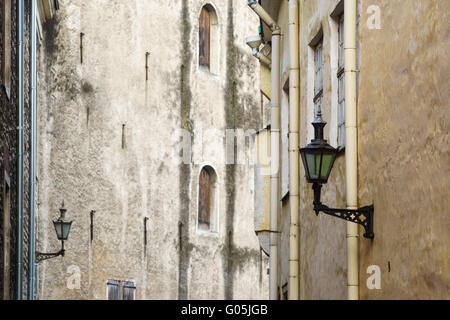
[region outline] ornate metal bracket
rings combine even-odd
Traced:
[[[325,205],[321,204],[315,206],[314,210],[315,210],[317,215],[319,211],[329,215],[346,220],[347,221],[356,223],[363,226],[365,230],[364,237],[367,238],[372,239],[374,238],[373,225],[373,220],[374,206],[372,205],[363,207],[356,210],[346,209],[340,209],[330,208]]]
[[[60,256],[64,256],[65,252],[64,245],[64,241],[61,241],[62,245],[61,250],[57,252],[53,253],[43,253],[36,251],[35,256],[36,254],[35,261],[37,263],[39,263],[46,260],[54,258]]]
[[[60,256],[64,256],[64,254],[65,250],[63,249],[58,252],[54,253],[46,253],[36,252],[36,257],[35,259],[36,263],[40,263],[41,262],[50,259]]]
[[[365,238],[374,239],[373,225],[374,207],[373,205],[362,207],[356,210],[348,209],[341,209],[331,208],[321,203],[320,198],[320,194],[322,185],[316,183],[313,185],[314,195],[314,210],[317,216],[320,212],[351,222],[356,223],[363,226],[365,230],[364,236]]]

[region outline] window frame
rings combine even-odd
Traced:
[[[323,35],[318,40],[317,44],[314,47],[314,95],[313,99],[314,107],[314,117],[317,117],[318,111],[322,112],[324,93],[323,88],[323,71],[324,67],[323,58]]]
[[[199,234],[218,236],[219,234],[219,207],[220,209],[219,200],[219,178],[216,169],[210,164],[205,164],[200,167],[201,168],[198,174],[197,189],[197,198],[196,229]],[[201,194],[200,185],[200,180],[201,174],[203,170],[207,170],[209,173],[211,178],[210,197],[210,211],[209,220],[210,224],[208,229],[201,227],[199,222],[200,212],[200,192]]]
[[[220,21],[217,8],[213,3],[207,2],[200,7],[198,13],[198,22],[197,27],[198,29],[196,33],[197,37],[196,39],[197,43],[197,51],[196,53],[198,61],[196,67],[196,71],[200,71],[205,74],[209,76],[213,76],[218,80],[216,77],[220,75],[222,66],[221,65],[221,55],[222,51],[221,44],[222,46],[221,37],[221,26],[219,22]],[[206,10],[209,14],[209,66],[203,65],[200,60],[201,34],[201,19],[203,10]]]
[[[122,300],[135,300],[136,290],[136,284],[132,281],[122,281],[122,291],[121,289],[122,296]],[[131,290],[132,294],[132,299],[125,298],[129,295],[126,295],[125,293],[126,289],[133,289]]]
[[[345,115],[345,59],[344,36],[344,13],[342,13],[337,17],[338,29],[338,60],[337,77],[338,81],[337,92],[338,101],[337,108],[337,145],[339,149],[345,149],[345,124],[346,120]]]
[[[199,53],[198,55],[199,59],[199,66],[206,68],[210,71],[211,69],[211,9],[210,11],[206,5],[202,7],[199,19],[199,47],[198,45]],[[207,22],[202,19],[203,17],[208,17]],[[205,27],[202,23],[204,22],[208,24]],[[202,39],[202,35],[206,37],[206,39]],[[203,48],[207,51],[203,52],[202,48]],[[203,56],[202,54],[203,53],[207,56]],[[202,42],[204,44],[202,47]]]
[[[282,115],[287,115],[287,117],[282,116],[281,121],[281,145],[281,158],[280,165],[281,163],[280,172],[281,180],[280,184],[281,190],[281,200],[289,193],[290,187],[290,174],[289,169],[290,165],[289,146],[289,124],[288,120],[289,116],[290,92],[290,78],[288,77],[284,82],[282,89],[281,96],[281,105],[280,107]]]
[[[199,177],[199,190],[198,213],[198,229],[205,231],[210,231],[211,227],[212,201],[212,176],[211,172],[205,167],[201,169]]]
[[[107,300],[115,301],[124,300],[135,300],[136,292],[136,286],[135,281],[116,280],[108,279],[107,282]],[[115,286],[117,287],[118,299],[110,299],[110,290],[109,290],[111,286]],[[125,289],[132,289],[132,298],[134,299],[124,299],[125,297]]]

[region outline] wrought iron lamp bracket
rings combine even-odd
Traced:
[[[351,209],[344,209],[330,208],[320,202],[320,196],[321,184],[314,183],[313,187],[315,195],[314,208],[317,216],[320,212],[351,222],[356,223],[364,227],[365,230],[364,237],[370,239],[374,239],[373,225],[374,205],[365,206],[355,210]]]
[[[328,215],[343,219],[347,221],[356,223],[363,226],[365,230],[364,237],[367,238],[372,239],[374,238],[373,227],[373,217],[374,207],[373,205],[362,207],[356,210],[346,209],[342,209],[330,208],[325,205],[321,204],[315,206],[314,209],[317,213],[322,212]]]
[[[46,260],[58,257],[59,256],[64,256],[65,252],[64,246],[64,242],[62,240],[62,247],[60,251],[53,253],[43,253],[36,251],[35,256],[36,254],[35,261],[37,263],[39,263]]]

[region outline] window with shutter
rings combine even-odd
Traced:
[[[208,68],[209,70],[210,64],[210,55],[211,33],[210,31],[211,27],[211,16],[209,10],[204,6],[201,11],[199,22],[199,64]]]
[[[215,233],[218,232],[218,203],[217,205],[218,196],[217,175],[213,167],[207,165],[202,168],[199,175],[198,188],[198,204],[197,229],[203,231],[211,232]]]
[[[112,280],[108,280],[107,284],[108,292],[108,300],[121,300],[120,293],[120,281]]]
[[[121,300],[135,300],[135,293],[136,287],[134,283],[132,282],[123,281],[123,299]]]
[[[281,101],[281,164],[280,168],[281,172],[281,200],[285,197],[289,191],[289,120],[289,88],[289,77],[285,82],[283,86],[282,96]]]
[[[345,76],[344,67],[345,69],[344,60],[344,15],[342,14],[339,19],[339,29],[338,27],[339,41],[338,60],[339,62],[337,75],[338,79],[338,147],[345,147]]]
[[[204,167],[201,171],[199,181],[199,203],[198,224],[200,229],[209,230],[210,228],[211,203],[211,177],[210,172]]]
[[[128,281],[108,280],[107,282],[108,300],[135,300],[135,296],[136,286],[134,282]]]

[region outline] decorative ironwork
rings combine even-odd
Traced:
[[[36,251],[35,255],[36,255],[35,259],[36,263],[39,263],[46,260],[54,258],[60,256],[64,256],[65,252],[64,245],[64,241],[60,241],[62,246],[60,251],[53,253],[43,253]]]
[[[313,183],[314,197],[314,210],[317,216],[320,212],[351,222],[356,223],[364,227],[365,231],[364,236],[365,238],[374,239],[373,225],[374,205],[365,206],[355,210],[353,209],[341,209],[331,208],[321,203],[320,199],[322,184],[320,183]]]
[[[64,206],[64,201],[62,201],[62,205],[60,209],[59,208],[60,213],[60,217],[56,220],[53,221],[58,240],[62,241],[61,242],[61,250],[57,252],[51,253],[44,253],[36,251],[35,254],[35,262],[37,263],[60,256],[64,256],[65,252],[64,245],[64,241],[68,239],[69,234],[72,221],[68,221],[65,217],[65,214],[67,210]],[[92,211],[91,213],[91,219],[92,217]]]
[[[363,207],[356,210],[347,209],[343,209],[329,208],[327,205],[320,204],[313,207],[317,215],[319,211],[329,215],[346,220],[347,221],[356,223],[363,226],[365,230],[364,237],[367,238],[372,239],[374,238],[373,227],[373,220],[374,206],[372,205]]]
[[[61,249],[59,252],[53,253],[46,253],[36,252],[36,257],[35,259],[36,263],[39,263],[46,260],[54,258],[60,256],[64,256],[65,249]]]
[[[313,206],[317,216],[320,212],[351,222],[364,226],[365,231],[364,238],[374,239],[373,226],[374,205],[367,206],[357,209],[342,209],[330,208],[320,202],[322,184],[326,184],[331,171],[337,154],[339,151],[328,144],[324,137],[324,128],[326,123],[322,118],[321,109],[317,110],[316,118],[312,124],[314,128],[314,139],[305,148],[301,148],[300,152],[305,170],[307,181],[313,184],[314,196]]]

